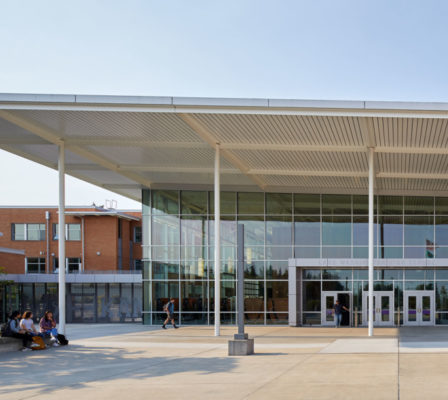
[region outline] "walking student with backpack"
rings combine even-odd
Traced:
[[[175,325],[174,314],[174,305],[175,299],[173,298],[171,298],[169,302],[163,307],[163,310],[167,313],[167,317],[165,321],[162,326],[163,329],[166,329],[166,324],[170,321],[175,329],[179,328]]]

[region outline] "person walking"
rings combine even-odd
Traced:
[[[167,313],[167,317],[165,321],[162,326],[163,329],[167,329],[166,326],[166,324],[170,321],[175,329],[179,328],[175,325],[174,314],[174,304],[175,300],[174,298],[170,298],[170,301],[165,305],[163,309]]]
[[[336,300],[336,302],[333,308],[335,321],[335,327],[337,328],[341,326],[342,317],[342,313],[345,309],[345,311],[350,311],[348,308],[341,304],[339,300]]]

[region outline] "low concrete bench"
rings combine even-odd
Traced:
[[[19,351],[22,347],[22,339],[15,338],[9,337],[1,337],[0,335],[0,353],[15,351]],[[47,346],[51,343],[51,339],[50,337],[46,337],[42,339],[44,340],[44,342]]]

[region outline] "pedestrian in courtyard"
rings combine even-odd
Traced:
[[[342,313],[344,310],[348,312],[349,311],[351,311],[348,308],[341,304],[339,300],[336,300],[336,302],[333,308],[335,321],[335,326],[336,328],[340,327],[342,319]]]
[[[174,305],[175,299],[173,298],[171,298],[169,302],[165,305],[163,309],[167,313],[167,317],[165,321],[162,326],[163,329],[166,329],[166,324],[171,321],[172,324],[175,329],[179,328],[175,325],[174,314]]]

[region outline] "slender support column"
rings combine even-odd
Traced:
[[[369,194],[368,198],[369,204],[368,235],[368,270],[369,286],[368,299],[369,297],[368,306],[368,335],[373,337],[373,288],[374,268],[373,264],[374,252],[374,149],[369,147]]]
[[[233,335],[235,339],[248,339],[248,335],[244,331],[244,224],[238,224],[237,229],[237,310],[238,334]]]
[[[66,294],[66,280],[65,274],[66,270],[65,253],[65,148],[63,143],[59,147],[58,169],[59,175],[59,183],[58,224],[58,246],[59,266],[58,270],[59,272],[58,276],[59,280],[59,332],[65,335],[66,313],[66,308],[65,304]]]
[[[220,273],[221,260],[220,251],[221,247],[220,238],[220,148],[218,143],[216,144],[214,178],[214,209],[215,213],[214,218],[215,223],[214,227],[215,247],[214,255],[215,291],[215,336],[220,336],[220,284],[221,280]]]

